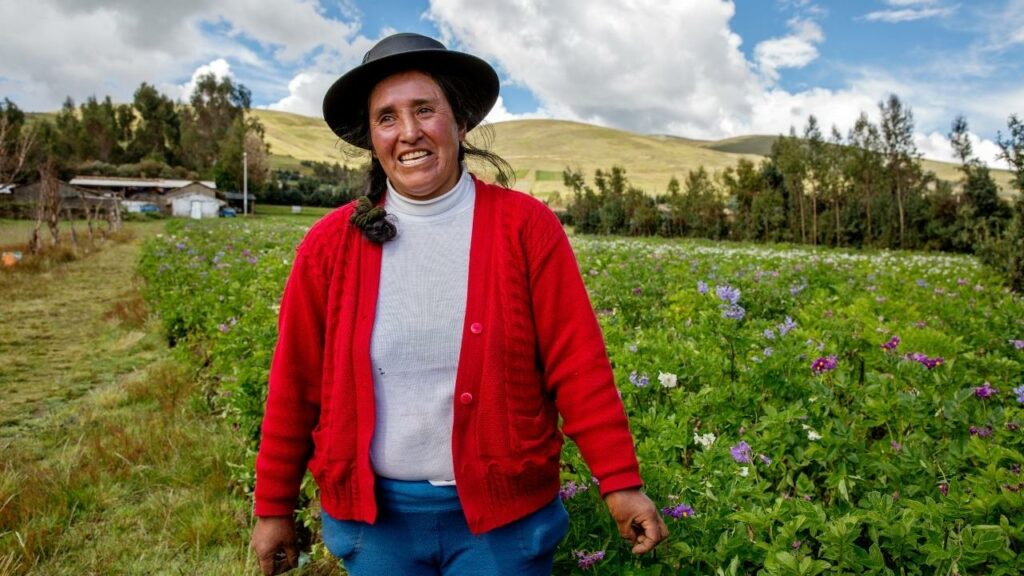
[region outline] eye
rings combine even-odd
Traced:
[[[395,123],[395,115],[389,113],[380,115],[377,119],[377,125],[389,125]]]
[[[417,113],[422,115],[424,114],[428,114],[433,112],[433,109],[427,106],[422,106],[417,109]]]

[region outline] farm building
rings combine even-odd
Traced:
[[[123,195],[122,205],[128,212],[138,212],[157,211],[171,216],[194,217],[217,217],[220,207],[228,204],[217,190],[215,182],[173,179],[132,178],[78,176],[70,181],[78,186],[115,193]]]
[[[39,196],[41,183],[36,182],[26,185],[6,185],[3,192],[0,196],[0,215],[13,218],[34,218],[36,201]],[[77,217],[81,217],[84,213],[86,207],[95,212],[97,205],[101,208],[109,208],[103,204],[108,204],[113,201],[113,197],[101,195],[95,192],[77,187],[62,181],[58,183],[61,199],[61,211],[69,211]]]
[[[165,196],[165,200],[170,206],[172,216],[190,217],[195,219],[217,217],[221,207],[228,203],[217,198],[215,190],[197,181],[192,183],[169,192]]]

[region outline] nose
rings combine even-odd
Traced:
[[[405,142],[411,143],[418,140],[421,133],[421,128],[418,120],[414,114],[403,114],[401,119],[400,134],[400,138]]]

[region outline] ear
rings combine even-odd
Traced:
[[[464,123],[459,126],[458,133],[458,139],[460,143],[464,142],[467,131],[466,129],[466,125]]]

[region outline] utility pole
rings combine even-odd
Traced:
[[[248,215],[247,186],[247,152],[243,151],[243,215],[246,216]]]

